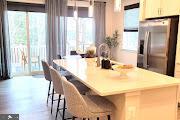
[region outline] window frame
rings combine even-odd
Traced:
[[[126,10],[130,10],[134,9],[139,8],[139,3],[134,4],[125,6],[124,7],[124,13]],[[126,32],[138,32],[139,31],[137,26],[137,28],[135,28],[131,27],[133,28],[126,28],[124,25],[123,28],[124,26],[123,30],[124,28],[123,33]],[[136,50],[124,49],[122,44],[122,50],[135,52],[138,50]]]

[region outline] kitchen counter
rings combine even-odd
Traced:
[[[126,78],[121,78],[119,72],[112,70],[101,69],[100,67],[96,67],[96,63],[95,60],[97,59],[88,58],[86,59],[70,59],[54,60],[54,63],[69,71],[70,73],[76,77],[83,83],[89,87],[93,90],[98,94],[102,96],[104,96],[118,94],[126,92],[131,92],[139,90],[152,89],[156,88],[172,86],[177,85],[180,83],[180,81],[172,77],[171,77],[153,72],[139,68],[135,68],[127,74],[129,76]],[[116,62],[116,64],[121,64],[117,62]],[[113,86],[114,87],[109,87],[109,86]]]
[[[105,97],[115,104],[117,108],[113,113],[113,120],[176,120],[177,116],[178,90],[178,86],[180,82],[178,79],[164,75],[149,71],[135,67],[135,68],[127,73],[128,78],[121,78],[120,73],[116,71],[112,70],[101,69],[100,67],[96,67],[96,59],[92,58],[83,59],[79,58],[75,59],[70,59],[54,60],[53,62],[57,65],[68,71],[80,81],[95,92],[97,94]],[[116,62],[117,65],[121,63]],[[161,115],[163,110],[163,116]]]

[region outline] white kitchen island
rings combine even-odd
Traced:
[[[97,94],[105,97],[111,101],[117,108],[113,111],[112,120],[177,120],[178,92],[178,86],[180,82],[178,79],[164,75],[153,72],[138,68],[135,68],[127,74],[129,76],[126,78],[121,78],[119,72],[112,70],[101,69],[100,67],[96,67],[96,59],[92,58],[88,58],[84,59],[80,58],[74,59],[69,58],[69,59],[54,60],[53,62],[57,65],[68,71],[81,82],[91,89]]]

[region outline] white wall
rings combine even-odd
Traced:
[[[119,43],[120,43],[118,47],[114,49],[112,55],[113,55],[113,59],[123,63],[130,64],[132,64],[136,66],[137,62],[137,53],[135,52],[122,50],[121,47],[122,47],[121,45],[123,44],[121,44],[123,37],[123,30],[124,30],[123,26],[124,20],[123,22],[124,18],[124,6],[125,6],[137,3],[140,1],[138,0],[122,0],[122,7],[121,12],[114,12],[114,1],[112,0],[107,2],[106,15],[106,34],[108,35],[112,35],[112,33],[116,30],[118,30],[120,34],[120,36]]]

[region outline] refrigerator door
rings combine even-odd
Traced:
[[[146,51],[147,47],[145,47],[146,42],[145,42],[147,38],[148,26],[148,22],[140,22],[139,31],[139,36],[138,51],[138,56],[137,54],[138,57],[137,62],[137,66],[141,68],[144,68],[145,64],[144,66],[144,61],[148,61],[147,60],[144,54],[146,54],[147,57],[147,52]]]
[[[160,73],[165,74],[166,74],[167,70],[167,63],[168,59],[167,54],[168,54],[169,32],[170,27],[169,29],[170,20],[169,19],[165,19],[161,20],[157,20],[149,22],[148,33],[146,41],[147,39],[147,63],[146,68],[149,70]]]

